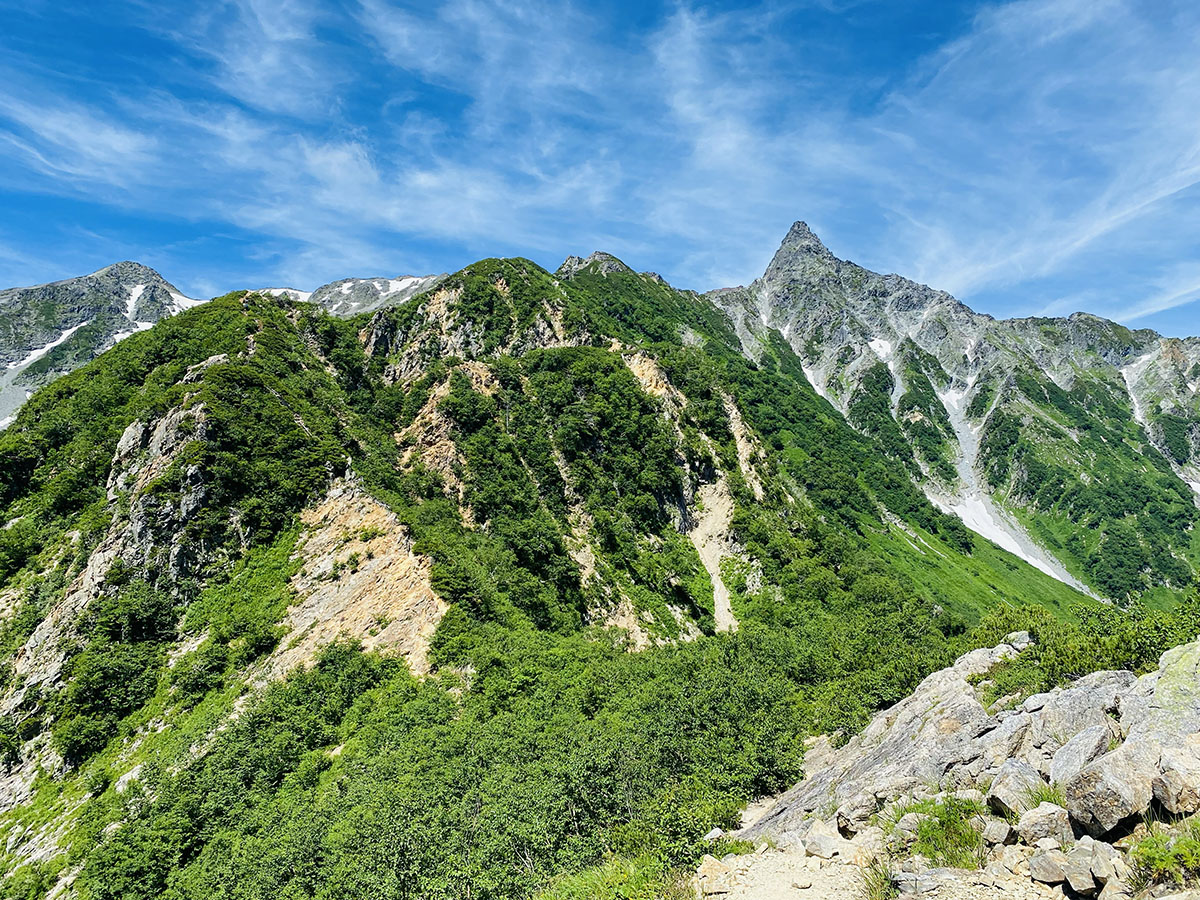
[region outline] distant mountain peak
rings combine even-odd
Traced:
[[[824,256],[832,256],[832,254],[805,221],[796,221],[790,228],[782,242],[777,254],[783,253],[794,254],[816,254]]]
[[[591,269],[602,275],[614,273],[632,273],[632,269],[619,259],[611,254],[601,251],[595,251],[585,259],[575,256],[568,256],[556,272],[560,277],[568,278],[586,269]]]
[[[108,275],[119,277],[145,277],[165,281],[161,275],[156,270],[137,261],[125,260],[108,265],[92,273],[89,277]]]

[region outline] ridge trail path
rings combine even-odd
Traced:
[[[864,900],[862,869],[848,861],[826,860],[805,856],[799,848],[767,851],[729,859],[727,864],[735,871],[732,888],[728,893],[712,895],[717,900],[847,900]],[[937,900],[1043,900],[1047,898],[1063,898],[1062,891],[1032,882],[1028,877],[993,878],[982,872],[964,872],[961,882],[940,885],[936,891],[922,895]]]

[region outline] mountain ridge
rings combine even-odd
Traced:
[[[524,258],[478,260],[404,301],[343,318],[283,291],[234,292],[166,317],[35,392],[0,439],[0,799],[0,897],[68,896],[89,900],[288,895],[529,898],[614,859],[660,880],[713,848],[702,836],[734,825],[744,802],[783,790],[798,779],[808,737],[855,731],[957,657],[1023,627],[1038,632],[1047,650],[1020,683],[1045,686],[1106,663],[1138,668],[1191,621],[1139,601],[1102,604],[1033,568],[935,507],[880,426],[892,409],[866,390],[847,416],[813,390],[796,349],[774,327],[759,334],[751,359],[729,316],[701,297],[601,256],[557,275]],[[942,387],[933,362],[906,348],[904,365]],[[1164,541],[1186,534],[1190,519],[1175,508]],[[1148,499],[1167,505],[1162,483]]]
[[[731,315],[747,354],[757,354],[767,330],[778,330],[800,356],[810,383],[858,427],[885,435],[894,454],[933,501],[964,518],[970,526],[1068,582],[1111,594],[1127,593],[1139,579],[1128,572],[1116,577],[1091,562],[1094,546],[1065,553],[1054,546],[1061,538],[1020,520],[1023,516],[1040,515],[1054,502],[1027,475],[1049,468],[1063,485],[1067,479],[1101,480],[1107,475],[1097,458],[1120,456],[1121,467],[1142,470],[1167,465],[1181,482],[1200,494],[1200,391],[1200,339],[1166,338],[1149,329],[1135,330],[1084,312],[1064,318],[999,319],[975,312],[949,294],[896,275],[879,275],[833,255],[803,222],[794,224],[762,277],[747,287],[711,292],[705,296]],[[1107,411],[1110,435],[1099,437],[1109,447],[1082,457],[1068,445],[1078,443],[1078,426],[1095,408]],[[1156,457],[1121,449],[1126,440],[1145,442]],[[1122,436],[1121,406],[1138,429]],[[1192,553],[1181,546],[1159,547],[1149,554]],[[1058,515],[1064,529],[1071,512]]]

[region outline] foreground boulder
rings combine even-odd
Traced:
[[[1155,801],[1172,814],[1200,812],[1200,641],[1183,645],[1163,654],[1158,669],[1139,678],[1128,672],[1096,672],[1060,689],[1030,697],[1011,710],[987,711],[971,682],[984,678],[997,663],[1014,657],[1030,644],[1028,635],[1017,632],[996,647],[966,653],[950,667],[928,676],[908,698],[875,716],[869,725],[840,749],[814,754],[806,778],[787,792],[745,835],[770,835],[784,844],[803,838],[818,818],[849,834],[859,831],[885,806],[899,800],[929,798],[940,792],[987,787],[987,804],[1000,815],[1020,816],[1036,806],[1035,815],[1023,821],[1026,844],[1049,839],[1067,847],[1079,833],[1113,837],[1138,819]],[[1065,808],[1030,801],[1050,783],[1063,789]],[[1051,855],[1039,864],[1047,876],[1059,858]],[[995,827],[988,843],[1002,843]],[[1076,871],[1076,882],[1086,884],[1084,873]]]
[[[1057,842],[1062,847],[1074,841],[1074,835],[1067,811],[1061,807],[1052,803],[1044,802],[1023,814],[1018,823],[1017,830],[1022,841],[1030,845],[1035,845],[1041,840],[1049,838]]]
[[[1100,837],[1146,812],[1153,798],[1172,814],[1188,814],[1200,808],[1200,641],[1174,648],[1163,655],[1158,671],[1145,675],[1120,696],[1120,729],[1125,738],[1120,746],[1094,760],[1066,783],[1065,791],[1069,813],[1079,825]]]

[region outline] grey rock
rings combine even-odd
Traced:
[[[1044,839],[1052,839],[1061,846],[1072,841],[1074,837],[1067,811],[1063,808],[1052,803],[1044,802],[1022,814],[1017,825],[1017,832],[1026,844],[1033,845]]]
[[[1019,814],[1028,809],[1030,794],[1045,784],[1039,772],[1023,760],[1009,759],[1003,763],[989,790],[987,798],[988,805],[999,814],[1006,815]]]
[[[1177,815],[1189,815],[1200,810],[1200,735],[1188,735],[1180,746],[1168,746],[1163,749],[1159,762],[1159,772],[1152,780],[1151,786],[1154,796],[1168,812]]]
[[[1065,881],[1069,861],[1066,855],[1059,850],[1050,850],[1034,854],[1029,860],[1030,877],[1035,881],[1047,884],[1060,884]]]
[[[1090,865],[1086,862],[1068,857],[1068,862],[1064,869],[1065,881],[1077,894],[1090,895],[1095,893],[1098,887],[1092,873]]]
[[[1109,727],[1109,713],[1116,711],[1119,695],[1131,687],[1137,678],[1128,672],[1096,672],[1083,677],[1067,688],[1047,695],[1034,724],[1032,739],[1035,746],[1048,748],[1050,752],[1056,751],[1081,732],[1094,726]]]
[[[1004,642],[1012,646],[1019,652],[1027,648],[1033,644],[1033,640],[1028,631],[1019,631],[1010,633],[1004,638]]]
[[[870,724],[841,748],[831,753],[825,767],[810,771],[807,778],[782,795],[777,804],[746,832],[749,838],[795,830],[797,824],[822,810],[836,809],[839,826],[851,831],[890,800],[914,796],[932,782],[949,788],[970,787],[975,779],[967,769],[973,762],[986,758],[997,741],[1009,746],[1013,737],[985,712],[967,678],[985,673],[998,661],[1012,657],[1016,651],[1004,643],[995,648],[972,651],[957,660],[953,666],[929,675],[910,697],[874,717]]]
[[[903,834],[911,836],[915,836],[921,823],[932,817],[924,813],[908,812],[895,823],[894,831]]]
[[[1102,836],[1126,820],[1145,813],[1158,788],[1162,801],[1183,808],[1193,804],[1196,786],[1195,771],[1192,761],[1200,732],[1200,641],[1168,650],[1160,660],[1159,670],[1143,677],[1119,698],[1120,721],[1127,734],[1121,746],[1092,762],[1065,784],[1067,807],[1073,819],[1094,835]]]
[[[1009,843],[1012,839],[1013,833],[1013,829],[1006,821],[999,819],[991,819],[987,821],[982,833],[985,842],[991,845],[1003,845]]]
[[[1078,773],[1088,764],[1106,752],[1113,737],[1111,728],[1106,724],[1097,724],[1084,729],[1073,736],[1055,752],[1049,768],[1050,781],[1054,784],[1064,784]]]
[[[823,859],[830,859],[845,852],[850,844],[834,830],[820,821],[813,824],[804,839],[804,848],[806,856],[814,856]]]
[[[944,887],[954,884],[959,881],[957,874],[953,870],[942,868],[933,868],[918,872],[898,872],[893,877],[893,883],[900,895],[911,896],[937,893]]]

